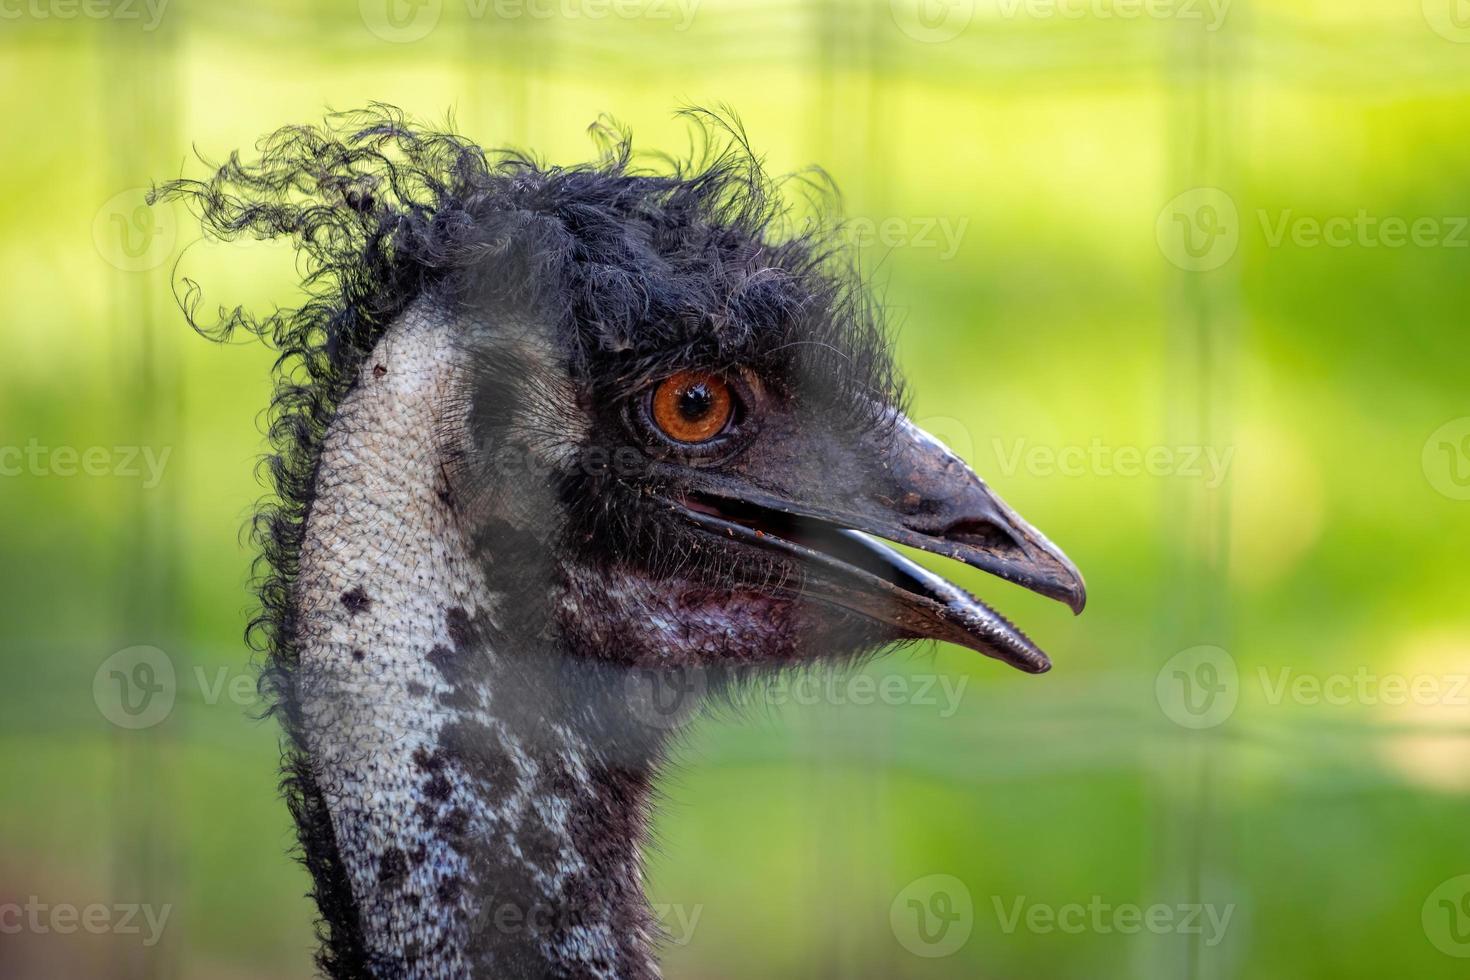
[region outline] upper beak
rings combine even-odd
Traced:
[[[823,501],[795,500],[748,486],[711,488],[682,502],[691,519],[724,533],[801,556],[809,568],[804,592],[892,626],[903,637],[941,639],[963,645],[1038,674],[1050,668],[1050,660],[1026,635],[979,599],[873,539],[881,538],[958,560],[1061,602],[1080,614],[1087,600],[1082,576],[1066,555],[993,493],[981,478],[943,444],[904,418],[859,449],[869,478],[830,488]]]
[[[1078,569],[1063,552],[997,496],[973,470],[930,434],[903,418],[886,454],[896,489],[904,494],[894,502],[880,501],[880,508],[858,506],[851,515],[867,526],[852,526],[890,540],[953,558],[1066,604],[1076,614],[1081,614],[1086,602],[1085,584]]]

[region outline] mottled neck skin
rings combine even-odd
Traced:
[[[663,743],[655,725],[632,737],[598,708],[599,693],[618,688],[619,679],[569,671],[548,603],[568,601],[566,588],[554,598],[520,569],[498,566],[494,542],[454,487],[451,461],[459,450],[454,410],[463,358],[451,323],[421,310],[407,314],[385,335],[326,435],[295,588],[301,743],[326,826],[302,826],[306,849],[348,883],[348,922],[333,922],[334,971],[383,977],[658,977],[650,949],[657,933],[643,896],[641,856],[651,778]]]

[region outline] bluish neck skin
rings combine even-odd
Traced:
[[[303,841],[331,922],[326,958],[338,974],[409,978],[542,976],[647,978],[659,975],[649,951],[655,932],[643,895],[640,853],[659,734],[605,741],[606,725],[625,726],[626,718],[604,715],[601,694],[623,683],[611,675],[568,686],[568,674],[552,629],[531,636],[502,626],[528,620],[493,584],[496,555],[477,552],[445,476],[444,405],[455,384],[457,360],[450,323],[411,312],[384,337],[325,440],[293,598],[297,615],[294,732],[307,776],[297,807]]]

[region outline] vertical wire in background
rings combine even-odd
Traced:
[[[462,39],[460,61],[465,80],[465,90],[459,101],[467,108],[467,117],[459,122],[461,130],[489,149],[511,146],[532,147],[531,75],[534,68],[547,60],[546,53],[556,32],[549,26],[538,31],[538,21],[525,17],[502,18],[491,15],[468,17]]]
[[[113,822],[106,830],[112,836],[112,894],[121,900],[179,908],[184,905],[179,864],[178,792],[173,776],[178,718],[172,723],[139,730],[111,729]],[[177,121],[173,24],[146,33],[133,21],[117,19],[96,22],[106,160],[101,169],[107,181],[101,201],[128,188],[147,187],[160,173],[158,147],[174,146]],[[127,529],[120,538],[114,591],[116,648],[142,644],[161,648],[174,662],[176,679],[188,675],[179,610],[181,560],[174,519],[179,511],[180,483],[175,477],[147,490],[134,483],[119,483],[119,504]],[[113,269],[110,278],[110,310],[120,419],[130,439],[157,452],[179,444],[182,390],[176,346],[157,337],[164,310],[155,275]],[[179,977],[185,924],[171,915],[173,925],[156,945],[116,944],[111,976],[123,980]]]
[[[800,869],[807,901],[807,933],[814,940],[803,947],[803,975],[814,978],[832,978],[843,973],[842,915],[827,896],[851,894],[846,870],[836,859],[839,848],[845,851],[850,828],[860,815],[841,811],[842,788],[832,783],[852,775],[844,766],[831,767],[830,760],[846,757],[842,741],[844,725],[835,705],[820,705],[804,734],[813,741],[802,765],[809,770],[808,781],[818,791],[802,797],[801,808],[805,811],[809,858]],[[809,63],[813,94],[808,103],[811,139],[806,155],[833,169],[839,169],[833,154],[833,115],[842,111],[842,100],[835,94],[841,71],[837,46],[843,12],[840,0],[818,0],[809,29]],[[838,668],[819,668],[821,680],[837,675]]]
[[[895,736],[893,707],[848,705],[844,697],[818,713],[818,724],[810,729],[819,742],[804,753],[814,786],[823,787],[835,778],[842,784],[811,795],[811,832],[816,865],[806,869],[817,927],[809,933],[819,939],[808,946],[806,976],[893,975],[892,963],[873,959],[891,945],[872,943],[869,923],[886,920],[887,909],[854,909],[848,901],[823,900],[824,896],[884,895],[891,863],[873,848],[871,842],[893,840],[892,785],[886,765]],[[844,216],[857,209],[865,217],[882,217],[882,203],[873,191],[883,183],[874,179],[869,151],[879,122],[875,97],[875,6],[858,0],[819,0],[816,6],[812,40],[814,71],[808,161],[825,168],[841,190]],[[855,671],[833,667],[833,680],[839,691]],[[833,760],[855,760],[860,770],[849,764],[830,766]]]
[[[862,82],[862,105],[853,107],[845,157],[854,178],[860,181],[856,189],[875,215],[884,216],[892,213],[893,202],[889,194],[888,160],[881,92],[883,59],[881,49],[893,24],[885,15],[887,6],[853,0],[852,41],[859,64],[854,66],[853,83]],[[876,834],[869,840],[894,841],[903,839],[902,814],[894,814],[895,788],[890,765],[874,766],[873,789],[878,806]],[[854,975],[898,976],[902,971],[899,957],[910,958],[893,942],[875,944],[866,936],[861,936],[858,947],[871,961],[871,966],[859,962]],[[891,848],[875,849],[881,858],[869,871],[871,886],[858,894],[886,896],[885,883],[907,880],[907,873]],[[898,754],[894,742],[905,734],[903,729],[892,724],[898,719],[886,710],[876,715],[884,723],[873,727],[873,759],[894,759]],[[884,922],[890,912],[884,904],[856,917],[856,922]],[[926,661],[910,660],[935,670],[932,654]],[[881,960],[877,958],[878,950],[887,952]]]
[[[1239,255],[1215,270],[1173,272],[1168,295],[1165,390],[1169,445],[1220,446],[1228,436],[1239,302]],[[1237,131],[1232,113],[1236,51],[1231,40],[1245,29],[1245,3],[1236,4],[1228,31],[1210,32],[1183,20],[1172,31],[1173,46],[1166,61],[1169,186],[1163,189],[1160,205],[1186,190],[1215,187],[1230,193],[1234,185],[1231,139]],[[1161,866],[1155,869],[1157,893],[1194,906],[1232,901],[1218,891],[1226,858],[1221,849],[1224,816],[1218,813],[1218,784],[1228,763],[1228,747],[1223,728],[1175,729],[1166,734],[1163,771],[1155,775],[1162,820],[1156,852]],[[1165,595],[1160,664],[1175,652],[1199,645],[1232,646],[1227,570],[1229,482],[1212,491],[1192,483],[1173,481],[1166,484],[1165,527],[1172,531],[1168,557],[1171,587]],[[1146,974],[1170,980],[1212,980],[1230,975],[1231,946],[1223,944],[1206,953],[1200,934],[1181,934],[1157,944]]]

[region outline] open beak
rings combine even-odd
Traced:
[[[806,570],[802,593],[890,626],[903,638],[933,638],[965,646],[1031,673],[1047,672],[1051,660],[1020,630],[981,600],[874,539],[883,539],[952,558],[1059,601],[1080,614],[1087,600],[1082,576],[1066,556],[994,494],[974,472],[940,442],[902,418],[854,458],[865,459],[866,479],[841,481],[820,502],[796,500],[745,484],[713,483],[690,492],[673,504],[693,523],[713,533],[798,557]]]

